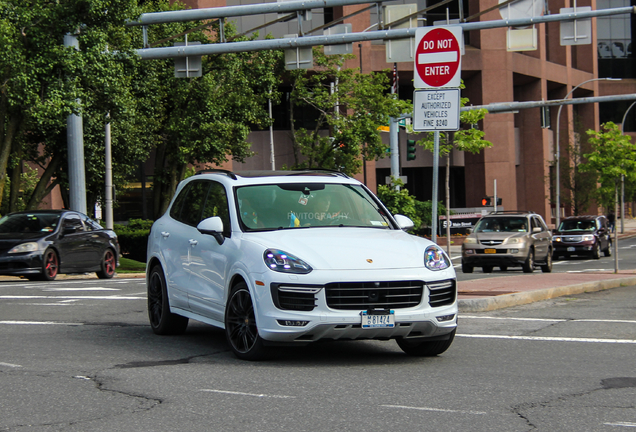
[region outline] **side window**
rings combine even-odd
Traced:
[[[202,213],[205,201],[211,182],[209,181],[194,181],[189,188],[182,204],[182,208],[179,220],[184,223],[193,226],[197,226],[202,219]]]
[[[223,223],[224,232],[223,233],[225,237],[230,237],[231,229],[229,215],[229,211],[226,191],[222,184],[216,182],[212,182],[205,202],[205,206],[203,210],[202,219],[205,219],[210,217],[219,216]]]
[[[177,220],[181,220],[180,215],[183,203],[186,196],[192,184],[188,184],[182,189],[177,197],[174,202],[170,210],[170,215],[173,219]]]
[[[62,224],[63,229],[71,228],[75,230],[76,232],[80,232],[84,231],[84,228],[80,218],[79,215],[74,214],[70,214],[65,217],[63,221],[63,226]]]
[[[543,228],[538,218],[534,217],[532,219],[532,227],[534,228],[536,227],[541,228],[542,232],[543,230]]]

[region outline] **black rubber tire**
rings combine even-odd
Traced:
[[[116,265],[116,259],[114,251],[109,248],[104,252],[102,259],[100,263],[101,270],[96,273],[99,279],[109,279],[113,277],[115,273]]]
[[[488,266],[483,266],[482,269],[483,273],[492,273],[493,271],[494,266],[490,265]]]
[[[501,271],[507,271],[508,267],[506,266],[501,266],[499,267]]]
[[[41,280],[48,281],[52,281],[56,278],[59,273],[59,259],[57,254],[54,250],[50,248],[44,251],[43,257],[42,268],[42,272],[39,278]]]
[[[465,264],[462,263],[462,267],[461,265],[462,271],[464,273],[473,273],[473,266],[472,266]]]
[[[263,359],[267,357],[268,351],[264,344],[262,339],[258,333],[258,329],[255,317],[254,307],[248,287],[244,282],[240,282],[233,288],[227,303],[225,318],[225,330],[227,339],[234,354],[240,359],[254,361]]]
[[[592,252],[592,258],[595,259],[600,259],[601,255],[601,252],[600,245],[598,242],[594,244]]]
[[[612,256],[612,242],[613,241],[609,240],[607,249],[604,250],[603,253],[605,257],[609,257]]]
[[[523,263],[522,268],[524,273],[532,273],[534,270],[534,250],[530,249],[528,256],[525,262]]]
[[[552,259],[552,253],[550,250],[546,256],[546,263],[540,266],[543,273],[551,273],[552,271],[553,266]]]
[[[398,346],[408,355],[412,356],[427,357],[436,356],[446,351],[451,346],[457,329],[454,329],[447,340],[424,341],[415,339],[406,339],[400,338],[396,339]]]
[[[148,279],[147,290],[148,317],[153,333],[160,335],[172,335],[183,334],[186,330],[190,319],[170,312],[170,307],[167,292],[167,288],[163,271],[160,265],[155,265],[151,271]]]

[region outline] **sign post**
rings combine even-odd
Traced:
[[[414,63],[414,86],[416,90],[414,94],[414,131],[434,131],[433,174],[431,240],[437,243],[438,208],[437,197],[438,193],[439,149],[439,131],[459,130],[459,89],[461,82],[461,55],[462,31],[461,26],[436,26],[432,27],[421,27],[416,30],[416,47]],[[429,89],[428,93],[419,89]]]

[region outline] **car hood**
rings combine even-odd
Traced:
[[[578,230],[576,231],[556,231],[554,235],[564,236],[581,235],[592,235],[599,234],[595,231],[588,231]]]
[[[422,268],[424,264],[424,253],[426,248],[434,244],[428,240],[408,234],[400,230],[385,230],[366,228],[329,227],[321,228],[282,230],[243,234],[243,240],[255,243],[265,248],[279,249],[305,261],[314,269],[346,270],[363,269],[369,270],[407,268]]]
[[[528,232],[481,232],[479,233],[474,233],[469,236],[470,237],[478,239],[478,241],[495,240],[500,240],[502,241],[509,238],[523,238],[528,236]]]
[[[50,233],[38,232],[33,233],[0,233],[0,249],[7,249],[11,248],[16,245],[29,241],[37,241],[47,235],[50,235]]]

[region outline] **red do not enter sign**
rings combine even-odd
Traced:
[[[461,32],[461,27],[456,26],[452,27],[423,27],[418,29],[416,33],[415,72],[415,88],[443,87],[459,87],[461,75],[461,48],[460,44]]]

